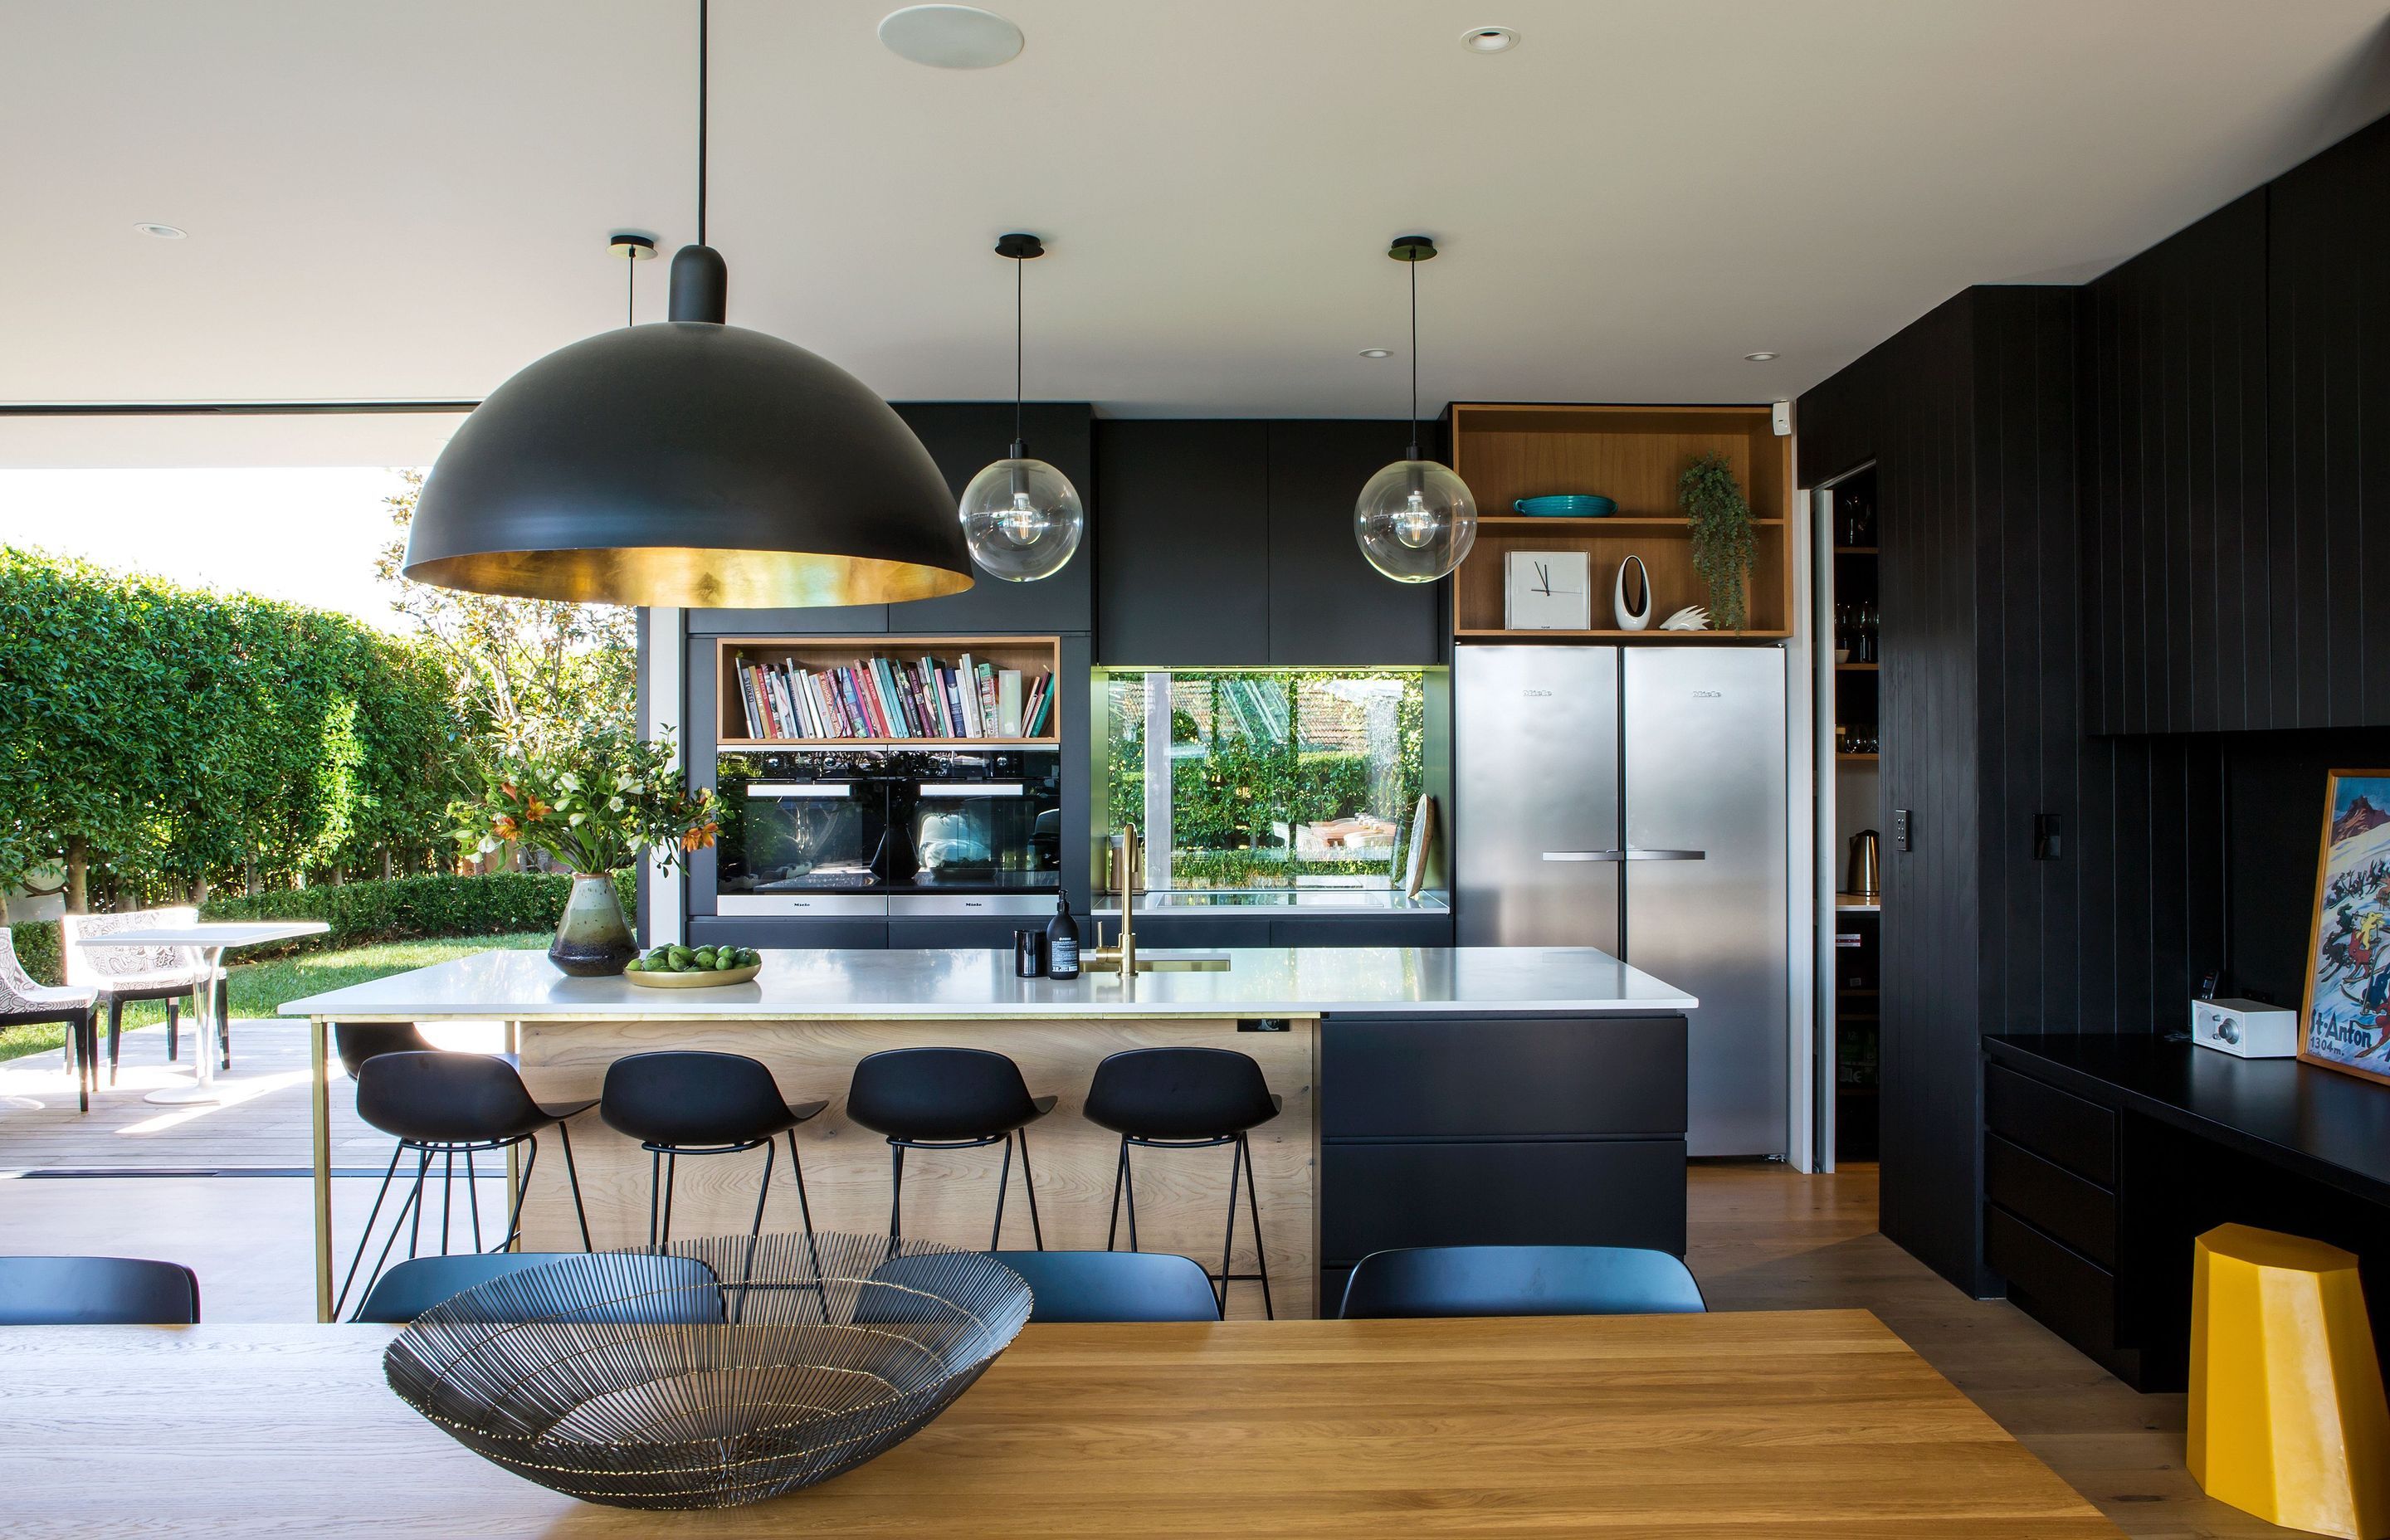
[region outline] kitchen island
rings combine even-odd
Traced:
[[[1180,1045],[1233,1048],[1253,1057],[1285,1108],[1251,1137],[1274,1302],[1280,1315],[1312,1315],[1366,1251],[1394,1245],[1539,1242],[1683,1246],[1686,1017],[1696,1000],[1593,948],[1252,948],[1204,954],[1144,953],[1135,980],[1091,971],[1073,981],[1016,978],[1009,953],[983,950],[767,951],[752,983],[678,991],[560,975],[538,952],[489,952],[284,1005],[312,1021],[318,1315],[332,1312],[327,1033],[334,1022],[503,1020],[532,1093],[544,1102],[595,1097],[612,1061],[641,1051],[687,1047],[745,1054],[769,1065],[785,1097],[831,1103],[798,1132],[815,1226],[821,1229],[884,1233],[890,1213],[888,1148],[843,1115],[853,1065],[880,1049],[932,1045],[985,1047],[1014,1059],[1034,1095],[1058,1097],[1054,1113],[1030,1127],[1039,1213],[1047,1248],[1099,1249],[1106,1244],[1118,1140],[1078,1111],[1100,1059],[1126,1048]],[[1144,1248],[1217,1259],[1229,1194],[1228,1151],[1141,1151],[1136,1159],[1139,1237]],[[985,1246],[997,1192],[994,1153],[912,1151],[906,1172],[906,1233],[961,1246]],[[597,1246],[637,1246],[647,1241],[649,1160],[590,1111],[572,1124],[581,1185]],[[752,1217],[762,1156],[682,1161],[673,1213],[675,1235],[744,1232]],[[525,1250],[577,1250],[579,1238],[560,1160],[539,1161],[523,1216]],[[800,1228],[796,1189],[776,1176],[765,1227]],[[1031,1246],[1028,1207],[1017,1198],[1005,1208],[1005,1246]],[[1231,1315],[1258,1312],[1259,1290],[1242,1283],[1230,1292]],[[1251,1271],[1250,1238],[1240,1222],[1235,1272]]]

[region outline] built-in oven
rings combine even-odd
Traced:
[[[726,750],[718,757],[717,913],[728,914],[1038,913],[1049,908],[1061,876],[1060,751],[959,748],[935,751],[790,750],[765,753]]]

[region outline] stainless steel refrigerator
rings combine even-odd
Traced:
[[[1691,1018],[1689,1153],[1699,1156],[1786,1155],[1790,1024],[1785,652],[1778,648],[1695,642],[1661,647],[1461,646],[1454,659],[1456,785],[1453,833],[1458,936],[1463,945],[1591,945],[1613,953],[1701,1000]]]

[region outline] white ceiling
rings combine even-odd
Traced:
[[[1012,227],[1043,233],[1052,254],[1027,270],[1033,396],[1093,400],[1109,414],[1401,415],[1407,379],[1404,269],[1381,254],[1393,234],[1432,232],[1446,254],[1420,273],[1425,399],[1762,400],[1798,392],[1968,283],[2078,280],[2146,246],[2390,107],[2381,0],[991,0],[1028,35],[1019,59],[988,71],[935,71],[888,54],[873,31],[893,0],[715,0],[713,238],[731,264],[731,318],[815,348],[894,399],[1008,394],[1011,268],[987,247]],[[604,251],[610,229],[649,230],[666,250],[694,237],[694,0],[0,0],[0,219],[17,273],[0,290],[0,401],[473,399],[543,352],[622,320],[623,267]],[[1510,54],[1471,55],[1458,33],[1496,22],[1523,34]],[[661,314],[664,263],[639,270],[642,316]],[[180,242],[135,235],[137,220],[186,227]]]

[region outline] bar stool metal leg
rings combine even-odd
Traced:
[[[1026,1127],[1017,1131],[1026,1193],[1032,1221],[1034,1250],[1044,1251],[1042,1229],[1034,1190],[1034,1173],[1031,1163]]]

